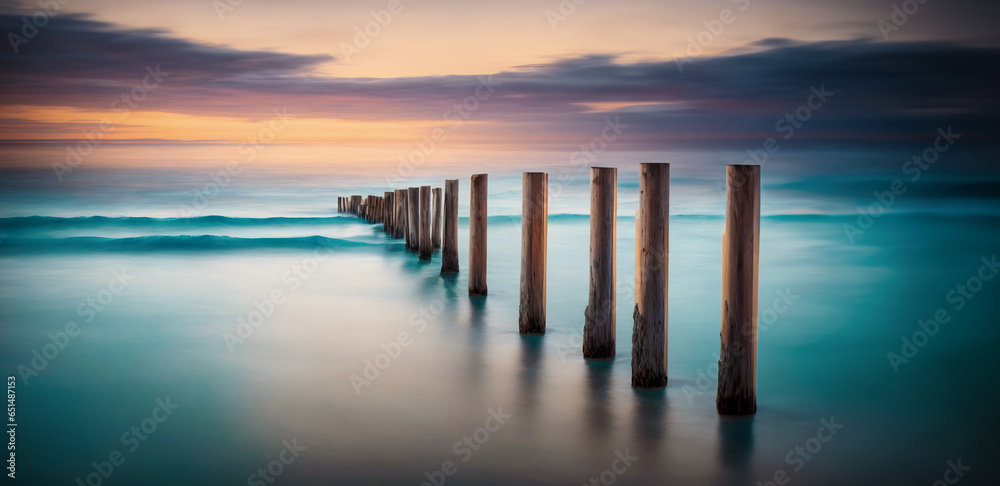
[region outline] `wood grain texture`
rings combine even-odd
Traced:
[[[431,214],[432,216],[431,199],[431,186],[421,186],[419,189],[419,198],[420,198],[418,239],[419,257],[420,261],[430,261],[433,251],[432,235],[431,233],[432,227]]]
[[[523,174],[522,191],[522,234],[519,330],[521,334],[544,334],[546,323],[546,280],[548,185],[548,173],[526,172]]]
[[[727,165],[727,194],[725,231],[723,238],[722,318],[720,337],[721,343],[716,404],[719,414],[740,415],[754,414],[756,410],[757,287],[759,267],[760,171],[759,165]]]
[[[432,247],[435,249],[441,248],[441,238],[442,202],[442,188],[434,188],[432,191],[433,204],[432,219],[432,226],[431,230],[432,234]]]
[[[445,180],[444,211],[444,236],[442,256],[442,273],[455,273],[459,272],[458,242],[457,238],[458,230],[458,202],[459,180]]]
[[[616,333],[616,284],[617,172],[617,168],[604,168],[592,167],[591,172],[590,248],[589,298],[585,313],[585,321],[583,335],[583,354],[585,358],[596,359],[606,359],[615,357]]]
[[[418,235],[419,227],[419,187],[411,187],[407,189],[407,209],[408,213],[407,220],[407,249],[411,251],[417,251],[419,243]]]
[[[633,313],[632,386],[643,388],[663,388],[667,382],[667,290],[669,235],[669,164],[661,163],[640,163],[640,191],[637,235],[639,239],[637,253],[639,277],[636,292],[636,305]]]
[[[476,174],[471,177],[470,214],[469,295],[486,295],[488,291],[486,278],[487,264],[487,204],[488,174]]]

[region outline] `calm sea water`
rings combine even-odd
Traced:
[[[790,484],[934,484],[956,463],[968,468],[960,484],[997,484],[996,345],[1000,336],[1000,282],[989,265],[1000,251],[1000,220],[993,195],[964,204],[949,199],[934,212],[916,184],[852,243],[843,224],[859,224],[856,210],[897,177],[891,171],[829,182],[863,190],[821,195],[794,186],[824,187],[780,162],[765,172],[760,252],[758,414],[744,419],[719,417],[714,406],[719,338],[722,200],[711,171],[674,165],[670,233],[669,385],[662,391],[636,391],[629,386],[634,262],[635,167],[622,164],[619,208],[617,359],[593,363],[582,359],[580,339],[587,297],[588,247],[587,171],[572,173],[552,196],[548,253],[548,332],[542,337],[521,337],[517,331],[520,230],[520,178],[500,170],[490,178],[488,298],[467,296],[468,168],[447,175],[461,178],[459,241],[462,274],[440,277],[440,254],[424,264],[375,226],[336,212],[336,196],[389,191],[382,179],[323,173],[246,171],[201,205],[194,198],[207,194],[208,171],[159,168],[79,170],[59,184],[50,170],[5,170],[0,223],[0,367],[16,379],[17,477],[24,484],[204,484],[270,484],[259,469],[277,484],[588,484],[591,478],[622,484],[758,484],[777,478]],[[927,340],[916,333],[936,313],[945,320]],[[422,174],[409,183],[442,185],[444,176]]]

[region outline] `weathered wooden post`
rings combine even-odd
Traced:
[[[434,249],[441,248],[441,229],[442,207],[442,188],[433,188],[433,194],[432,233],[432,244]]]
[[[394,191],[395,219],[393,238],[402,238],[405,236],[406,222],[406,208],[405,204],[406,194],[406,190],[398,189]]]
[[[419,257],[420,261],[430,261],[433,252],[433,248],[431,230],[432,226],[431,221],[431,186],[420,186],[419,191],[420,203],[419,222],[420,226],[418,232]]]
[[[488,290],[486,278],[487,264],[487,196],[488,174],[476,174],[471,176],[470,217],[469,288],[469,295],[486,295]]]
[[[394,209],[394,192],[390,191],[386,191],[384,197],[385,204],[384,211],[385,222],[382,230],[391,238],[393,229],[392,227],[393,223]]]
[[[548,174],[540,172],[524,172],[523,176],[522,191],[522,239],[519,328],[520,334],[544,334],[546,322],[545,308],[546,304],[546,264],[547,242],[547,202]]]
[[[444,208],[444,236],[442,256],[442,268],[441,273],[455,273],[459,272],[459,262],[457,244],[458,206],[458,190],[459,180],[446,180],[445,185]]]
[[[393,192],[385,191],[382,200],[382,206],[381,211],[383,223],[383,233],[390,234],[391,230],[392,202]]]
[[[746,415],[756,413],[756,365],[758,274],[759,270],[760,170],[760,165],[727,165],[727,191],[725,231],[723,238],[723,269],[721,343],[716,404],[718,413],[728,415]]]
[[[585,358],[605,359],[614,357],[616,350],[616,283],[617,169],[593,167],[591,171],[590,256],[589,299],[585,314],[585,322],[583,336],[583,353]]]
[[[420,205],[419,194],[419,187],[411,187],[407,189],[408,221],[408,227],[407,248],[412,251],[417,251],[419,243],[418,235],[419,227],[419,209]]]
[[[667,290],[669,235],[669,163],[642,163],[640,167],[640,186],[639,217],[637,221],[638,249],[637,256],[639,274],[634,315],[632,362],[632,387],[657,388],[665,386],[667,382]]]

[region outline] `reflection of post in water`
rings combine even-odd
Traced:
[[[753,454],[754,444],[753,426],[754,422],[754,416],[742,417],[720,416],[718,427],[718,460],[722,468],[736,474],[732,478],[731,484],[752,484],[751,475],[750,460]]]
[[[591,361],[586,361],[587,369],[588,399],[586,403],[586,424],[588,433],[595,439],[604,439],[611,428],[611,416],[608,399],[610,392],[613,361]]]
[[[664,422],[666,406],[666,394],[665,389],[633,389],[633,395],[635,399],[634,428],[635,441],[639,444],[641,451],[655,453],[659,451],[664,437],[665,426]]]
[[[529,418],[533,416],[537,407],[539,378],[541,371],[541,362],[543,351],[543,335],[521,335],[521,371],[519,376],[520,394],[519,406],[522,415]]]
[[[467,370],[467,374],[469,381],[469,387],[474,388],[478,390],[483,388],[484,384],[482,379],[484,375],[483,371],[484,367],[483,353],[485,346],[485,327],[486,311],[485,309],[487,300],[484,296],[469,297],[470,309],[470,313],[468,335],[470,345]]]

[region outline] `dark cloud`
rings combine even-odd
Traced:
[[[748,51],[695,59],[680,70],[676,61],[624,63],[609,55],[592,55],[521,67],[491,75],[500,85],[472,116],[474,120],[502,122],[462,130],[474,139],[493,140],[508,137],[526,145],[560,143],[581,138],[581,134],[599,135],[606,116],[618,116],[629,125],[617,148],[660,148],[673,145],[713,146],[730,143],[745,144],[775,135],[775,121],[807,102],[813,86],[835,93],[795,135],[795,141],[832,144],[908,140],[925,137],[939,126],[960,125],[970,139],[995,137],[1000,106],[1000,49],[943,42],[885,42],[869,40],[814,42],[769,38],[753,43]],[[0,105],[68,106],[101,110],[143,80],[146,66],[159,66],[171,75],[142,105],[142,109],[256,118],[270,116],[271,108],[284,106],[297,116],[369,120],[441,120],[446,110],[475,93],[479,76],[437,76],[379,79],[318,76],[316,68],[331,57],[237,50],[194,43],[154,30],[126,30],[78,16],[55,17],[15,55],[7,45],[0,55]],[[22,20],[17,16],[0,14],[0,32],[17,31]],[[642,106],[595,110],[596,103],[634,103]]]

